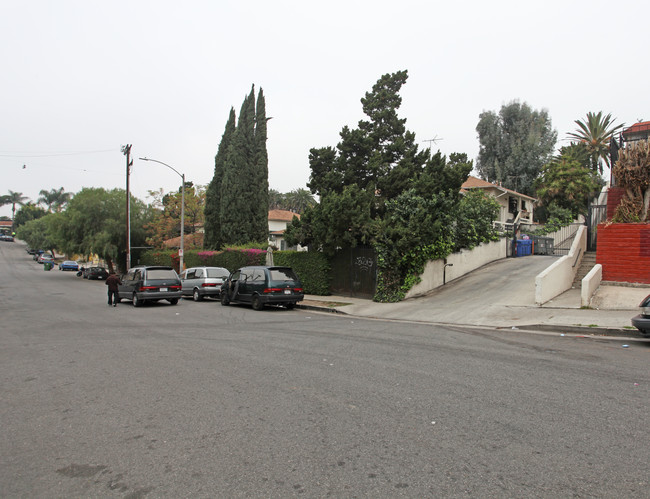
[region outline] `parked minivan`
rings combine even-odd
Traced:
[[[262,310],[266,304],[282,305],[290,309],[294,307],[296,303],[303,300],[304,296],[302,284],[298,277],[290,267],[268,266],[250,266],[241,268],[232,273],[224,283],[221,290],[221,305],[227,305],[231,303],[250,303],[255,310]]]
[[[131,268],[122,278],[122,282],[118,287],[118,301],[124,299],[131,300],[134,306],[137,307],[149,301],[155,302],[164,299],[173,305],[177,304],[182,295],[181,282],[178,276],[172,267],[162,266],[140,266]]]
[[[195,301],[200,301],[205,297],[219,297],[222,285],[229,275],[229,271],[221,267],[193,267],[182,272],[180,276],[182,284],[182,296],[192,296]]]

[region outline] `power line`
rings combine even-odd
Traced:
[[[0,157],[17,158],[37,158],[48,157],[71,156],[75,156],[91,154],[95,154],[111,152],[117,152],[117,149],[108,149],[106,150],[85,151],[81,152],[57,153],[13,153],[9,154],[9,153],[0,152]]]

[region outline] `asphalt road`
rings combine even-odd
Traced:
[[[115,308],[106,306],[106,285],[81,279],[71,272],[45,271],[26,254],[21,244],[0,243],[0,497],[174,497],[554,497],[650,497],[648,411],[650,347],[646,344],[605,341],[473,328],[444,327],[360,319],[301,310],[270,309],[259,312],[240,306],[222,307],[217,301],[162,303],[137,309],[126,302]]]

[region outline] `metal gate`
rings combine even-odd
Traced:
[[[596,251],[597,245],[597,228],[598,224],[604,222],[607,217],[607,205],[590,205],[587,222],[587,251]]]
[[[339,249],[331,260],[332,277],[330,289],[332,293],[347,296],[351,296],[367,298],[371,298],[375,295],[377,276],[377,267],[376,254],[373,248],[369,247],[354,247],[356,248]]]

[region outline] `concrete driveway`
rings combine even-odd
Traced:
[[[535,305],[535,277],[561,257],[555,256],[532,255],[527,257],[503,259],[489,264],[460,278],[454,280],[424,296],[413,298],[397,303],[378,303],[368,300],[340,297],[335,298],[346,305],[333,307],[340,311],[357,316],[451,324],[499,327],[524,327],[528,325],[577,326],[608,328],[630,328],[630,318],[638,312],[637,305],[650,291],[649,287],[633,288],[601,285],[592,302],[592,308],[580,309],[580,289],[571,289],[541,307]]]

